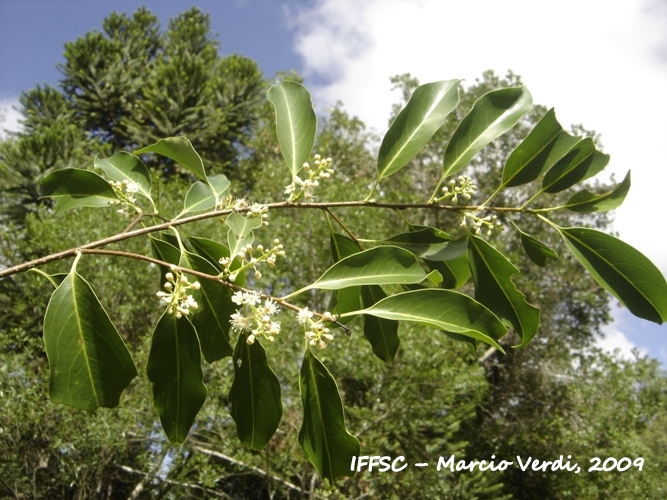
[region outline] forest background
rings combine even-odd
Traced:
[[[648,464],[642,474],[616,473],[584,476],[529,473],[435,475],[433,471],[413,471],[399,477],[367,474],[337,485],[347,498],[371,493],[409,496],[416,482],[427,486],[419,494],[496,498],[504,494],[527,499],[538,492],[555,497],[609,495],[660,496],[664,481],[665,380],[658,362],[648,357],[619,358],[596,348],[600,332],[609,319],[609,297],[589,279],[573,283],[567,278],[580,272],[575,262],[563,259],[557,273],[526,272],[521,285],[539,298],[544,314],[540,336],[526,349],[479,360],[457,345],[421,331],[406,332],[407,345],[394,365],[384,367],[359,344],[332,347],[326,356],[344,394],[349,424],[370,452],[415,458],[455,453],[472,459],[526,455],[549,459],[562,453],[587,459],[592,456],[643,456]],[[22,132],[5,138],[0,145],[3,228],[1,265],[5,266],[118,231],[117,218],[80,210],[55,219],[38,195],[37,182],[44,173],[65,166],[89,167],[94,153],[102,156],[180,133],[188,136],[214,172],[224,172],[256,199],[280,199],[282,182],[271,113],[264,99],[269,82],[252,59],[221,54],[207,15],[192,9],[173,19],[163,32],[149,11],[106,18],[102,34],[89,33],[66,46],[59,86],[40,85],[21,94]],[[47,368],[41,343],[41,320],[49,296],[43,282],[29,275],[1,281],[0,327],[2,331],[1,494],[34,496],[193,495],[205,492],[212,496],[274,493],[283,496],[325,493],[297,445],[289,404],[299,397],[286,395],[285,419],[266,453],[250,453],[235,443],[233,425],[227,414],[225,362],[207,368],[220,386],[206,404],[202,424],[181,448],[169,447],[156,428],[145,379],[137,381],[118,409],[90,416],[46,402]],[[371,152],[378,138],[340,105],[325,110],[317,150],[334,158],[338,171],[349,179],[345,191],[365,191],[374,165]],[[153,289],[156,278],[136,267],[96,260],[97,287],[114,300],[108,307],[122,318],[119,328],[136,351],[146,350],[145,336],[128,333],[146,331],[158,309],[140,293]],[[298,272],[314,277],[329,264],[325,252],[314,256],[310,243],[327,239],[306,216],[282,223],[291,225],[291,261],[281,269],[281,279],[299,281]],[[441,155],[442,142],[436,141],[388,189],[417,191],[424,167]],[[487,176],[522,137],[514,135],[500,138],[474,162],[473,171]],[[501,77],[489,72],[467,86],[460,114],[487,90],[519,82],[517,75]],[[183,187],[180,173],[161,168],[162,202],[169,204],[169,194]],[[394,78],[400,108],[416,85],[415,78],[404,74]],[[280,366],[295,365],[296,354],[284,345]],[[525,134],[546,109],[538,107],[521,128]],[[599,215],[594,226],[609,230],[611,219]],[[92,87],[97,80],[107,84],[102,93]],[[123,64],[128,50],[135,65]],[[140,91],[139,111],[132,97]]]

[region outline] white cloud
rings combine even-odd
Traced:
[[[17,98],[10,98],[8,99],[0,99],[0,140],[4,139],[7,135],[7,132],[15,132],[20,131],[21,127],[19,121],[21,117],[20,113],[17,110],[19,103]]]
[[[494,69],[500,76],[510,69],[521,75],[537,103],[555,107],[559,120],[565,125],[580,123],[601,133],[606,152],[612,155],[611,169],[620,177],[631,168],[633,187],[624,205],[617,213],[617,227],[623,239],[643,252],[667,273],[667,238],[646,236],[658,228],[657,214],[667,180],[667,161],[660,148],[667,136],[667,92],[667,66],[658,56],[658,50],[664,46],[664,19],[656,14],[648,2],[611,2],[600,0],[565,0],[547,5],[529,0],[473,0],[466,2],[434,0],[318,0],[313,6],[297,11],[296,51],[303,56],[307,80],[318,107],[325,107],[341,99],[349,111],[379,130],[386,130],[390,106],[398,98],[390,92],[388,77],[409,71],[423,82],[464,77],[470,83],[486,69]]]
[[[616,354],[623,359],[634,360],[633,349],[638,349],[641,355],[647,355],[648,353],[646,349],[640,348],[628,339],[626,335],[613,323],[604,327],[603,330],[604,338],[598,340],[596,346],[611,354]]]

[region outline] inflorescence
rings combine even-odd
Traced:
[[[200,283],[196,281],[190,284],[187,276],[179,272],[172,266],[171,271],[166,273],[165,277],[167,281],[165,282],[164,287],[168,292],[159,291],[155,294],[160,298],[160,302],[168,306],[167,312],[178,318],[189,315],[191,310],[197,310],[199,306],[193,296],[188,293],[191,290],[200,290]]]
[[[302,169],[308,173],[308,179],[303,180],[298,175],[294,175],[292,183],[285,187],[285,194],[290,194],[289,201],[295,201],[302,196],[309,201],[314,201],[313,191],[319,184],[319,179],[327,179],[335,172],[330,166],[332,162],[331,158],[322,159],[317,153],[314,157],[314,168],[311,168],[310,163],[304,163]]]

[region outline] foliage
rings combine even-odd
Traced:
[[[513,216],[529,217],[557,233],[603,288],[614,294],[634,314],[661,324],[667,315],[667,284],[657,269],[640,253],[614,237],[591,229],[562,227],[549,214],[560,211],[603,211],[621,203],[628,183],[604,195],[574,194],[564,206],[549,195],[570,189],[601,170],[608,159],[587,139],[576,140],[560,129],[552,112],[545,114],[507,160],[501,184],[481,203],[469,204],[478,187],[464,174],[452,179],[481,149],[518,122],[531,108],[530,93],[522,86],[491,91],[478,99],[448,140],[438,181],[428,201],[403,203],[371,198],[381,181],[408,165],[452,109],[451,84],[419,86],[387,132],[379,154],[377,179],[366,200],[313,202],[315,190],[331,176],[330,161],[316,155],[313,166],[301,162],[311,153],[316,125],[307,90],[296,82],[277,83],[268,94],[276,110],[278,138],[290,173],[289,201],[255,204],[229,195],[230,184],[220,176],[209,176],[191,142],[183,138],[165,139],[132,154],[122,153],[95,162],[111,180],[85,169],[59,169],[42,180],[43,194],[56,199],[55,210],[64,212],[77,206],[120,206],[119,213],[134,220],[124,232],[2,271],[4,277],[69,256],[76,257],[68,276],[46,275],[57,287],[45,315],[44,336],[51,368],[51,398],[93,411],[100,405],[115,406],[119,394],[134,376],[132,362],[98,295],[75,269],[87,254],[101,254],[147,261],[163,267],[160,302],[168,306],[154,328],[147,367],[161,424],[171,442],[184,442],[207,395],[200,355],[212,362],[211,345],[229,344],[232,333],[237,334],[234,384],[246,387],[243,396],[232,386],[232,413],[242,442],[256,450],[265,447],[281,415],[281,388],[259,343],[272,343],[282,328],[272,317],[279,307],[298,312],[297,323],[305,335],[300,380],[304,415],[298,441],[321,476],[332,481],[349,474],[351,458],[360,454],[359,441],[348,432],[335,378],[313,351],[335,341],[334,332],[352,331],[342,322],[363,317],[365,337],[382,360],[393,361],[397,349],[386,346],[397,324],[412,323],[435,328],[476,350],[482,342],[504,352],[500,343],[515,337],[518,348],[527,346],[539,328],[539,310],[530,303],[511,278],[520,271],[489,240],[506,226],[520,226]],[[249,288],[262,280],[261,264],[274,267],[286,253],[277,239],[271,247],[255,244],[255,234],[264,234],[269,215],[277,210],[323,210],[329,219],[333,265],[304,287],[289,283],[283,296]],[[198,178],[184,199],[185,210],[172,219],[157,218],[148,173],[137,153],[158,153]],[[364,240],[335,213],[349,207],[371,211],[401,209],[407,228],[400,234]],[[215,217],[223,220],[227,245],[186,234],[180,226]],[[407,209],[455,214],[461,223],[448,232],[408,220]],[[316,312],[293,301],[295,297],[318,290],[333,290],[333,312]],[[99,247],[149,234],[153,256]],[[532,195],[516,206],[496,205],[495,196],[507,189],[533,182]],[[555,252],[535,238],[523,236],[524,245],[534,254],[552,258]],[[471,280],[474,296],[455,290]],[[555,147],[557,137],[566,137],[567,147]],[[449,273],[459,278],[452,281],[443,279]],[[205,313],[214,321],[200,322]],[[80,391],[89,385],[89,397]],[[150,213],[141,208],[148,201]]]

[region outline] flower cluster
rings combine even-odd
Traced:
[[[491,236],[494,231],[500,232],[504,231],[504,227],[495,214],[491,216],[479,217],[470,212],[465,212],[463,215],[463,220],[460,226],[467,226],[468,229],[478,235],[485,231],[487,236]]]
[[[221,276],[226,277],[233,283],[238,276],[239,272],[252,268],[256,279],[260,279],[262,276],[261,272],[257,269],[257,265],[262,262],[266,262],[270,268],[274,267],[278,256],[283,257],[286,255],[282,245],[278,239],[274,239],[272,243],[272,247],[267,249],[260,244],[253,248],[252,243],[242,247],[235,257],[242,262],[241,266],[231,271],[231,266],[233,261],[233,257],[222,257],[219,261],[224,268],[223,272]]]
[[[330,333],[330,329],[324,326],[324,322],[331,322],[336,320],[331,313],[327,312],[324,313],[319,320],[313,320],[313,312],[309,310],[307,306],[299,311],[297,319],[298,319],[299,323],[303,324],[305,329],[305,337],[308,343],[313,346],[318,345],[321,350],[327,346],[325,341],[330,342],[335,338]]]
[[[164,287],[168,292],[158,291],[156,295],[160,298],[160,302],[168,306],[168,313],[174,315],[178,318],[189,315],[191,310],[195,310],[199,307],[193,296],[188,294],[189,290],[200,290],[200,283],[196,281],[192,283],[189,283],[187,276],[177,271],[173,266],[171,271],[165,274],[166,280]]]
[[[453,179],[449,181],[449,187],[442,188],[443,195],[436,200],[439,201],[445,200],[451,198],[452,203],[457,204],[461,201],[466,202],[470,200],[477,188],[470,177],[461,175],[455,180]]]
[[[136,182],[125,179],[121,182],[110,180],[109,184],[113,189],[118,198],[118,199],[109,201],[109,205],[116,205],[120,204],[124,205],[116,211],[122,215],[127,217],[131,217],[141,212],[141,209],[135,205],[136,201],[135,194],[140,190],[140,185]]]
[[[233,330],[237,332],[250,332],[246,340],[248,344],[253,344],[257,337],[262,337],[270,342],[274,342],[274,336],[280,333],[280,322],[270,319],[279,310],[277,305],[272,299],[266,299],[262,305],[261,293],[254,291],[237,291],[232,297],[232,301],[239,306],[243,306],[244,312],[250,313],[246,315],[241,313],[241,308],[232,314],[230,320]]]
[[[330,166],[332,162],[331,158],[322,159],[318,153],[314,157],[314,167],[311,167],[309,163],[304,163],[302,168],[308,173],[308,179],[302,179],[297,175],[294,176],[292,183],[285,187],[285,194],[290,194],[289,201],[295,201],[303,195],[308,201],[314,201],[313,191],[319,184],[319,179],[328,179],[335,172]]]

